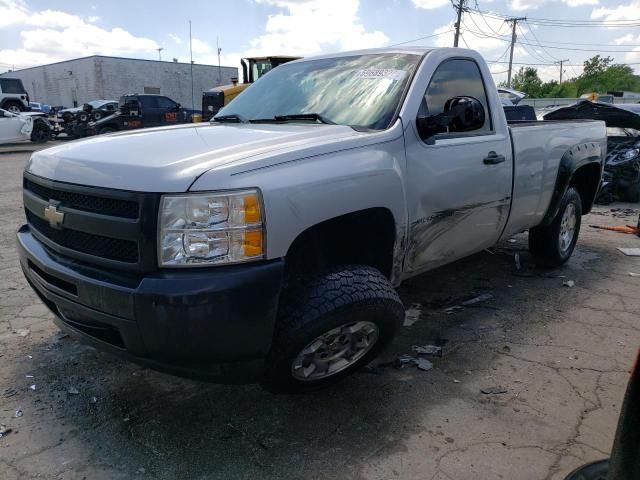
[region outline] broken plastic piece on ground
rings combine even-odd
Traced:
[[[514,257],[515,261],[516,268],[517,270],[521,270],[522,266],[521,265],[520,258],[520,254],[518,253],[516,253]]]
[[[478,296],[468,300],[461,302],[462,307],[463,306],[469,306],[474,305],[481,302],[487,301],[493,298],[493,295],[489,293],[485,293]]]
[[[33,391],[37,390],[36,389],[36,385],[34,384],[33,384],[28,388],[31,389]]]
[[[67,392],[71,395],[77,395],[80,393],[78,389],[76,387],[72,386],[68,388]]]
[[[628,272],[629,276],[634,277],[640,277],[640,274],[631,272]]]
[[[22,410],[18,409],[17,411],[16,409],[15,416],[17,418],[19,418],[23,416],[23,414]]]
[[[572,280],[567,280],[563,282],[563,286],[569,287],[570,288],[574,286],[575,284],[576,283]]]
[[[517,243],[517,240],[512,238],[510,239],[508,239],[507,242],[510,243]]]
[[[413,344],[412,349],[413,352],[419,355],[431,355],[442,356],[442,347],[434,345],[426,345],[422,346],[414,345]]]
[[[458,311],[464,310],[462,309],[464,308],[460,305],[454,305],[456,306],[449,307],[445,309],[444,308],[444,313],[448,315],[449,315]]]
[[[624,248],[618,247],[617,249],[622,253],[625,255],[630,256],[640,256],[640,248]]]
[[[4,425],[0,425],[0,438],[1,438],[11,433],[13,429],[9,428],[8,428]]]
[[[420,318],[422,305],[415,303],[410,308],[405,311],[405,317],[403,325],[406,326],[410,326],[417,322]]]
[[[16,332],[17,335],[21,337],[25,337],[30,334],[30,330],[26,329],[18,329]]]
[[[619,233],[632,234],[636,234],[636,235],[640,234],[640,227],[636,227],[628,225],[622,226],[614,226],[594,225],[590,225],[591,228],[617,232]]]
[[[508,390],[502,387],[496,386],[492,386],[494,387],[490,387],[481,389],[481,393],[485,394],[486,395],[493,395],[506,393],[509,391]]]
[[[432,369],[433,369],[433,364],[429,361],[426,359],[422,358],[418,358],[416,362],[417,368],[424,371],[428,371]]]

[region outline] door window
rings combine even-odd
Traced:
[[[170,99],[166,97],[156,97],[158,104],[158,108],[164,110],[176,109],[177,105],[175,102]]]
[[[461,59],[454,59],[443,62],[436,70],[426,91],[424,98],[429,116],[443,113],[447,101],[455,97],[464,96],[475,98],[481,103],[485,111],[485,121],[482,127],[472,132],[474,134],[492,131],[492,126],[486,91],[481,73],[477,65],[473,60]]]
[[[154,109],[158,108],[157,105],[156,97],[150,96],[140,96],[139,99],[140,102],[142,107],[142,110],[147,112]]]

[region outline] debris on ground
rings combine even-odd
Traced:
[[[493,298],[493,295],[489,293],[485,293],[478,296],[468,300],[461,302],[462,307],[463,306],[468,306],[475,305],[475,304],[487,301]]]
[[[15,396],[18,392],[13,388],[10,387],[4,390],[3,394],[5,398],[9,398]]]
[[[416,364],[419,370],[428,371],[432,369],[433,369],[433,365],[431,362],[426,359],[422,358],[418,358],[416,362]]]
[[[508,392],[508,390],[502,387],[498,386],[491,386],[493,387],[489,387],[481,389],[481,393],[482,393],[486,395],[492,395],[503,394]]]
[[[0,438],[1,438],[9,434],[13,431],[12,429],[7,427],[4,425],[0,425]]]
[[[18,329],[16,332],[17,335],[21,337],[25,337],[29,335],[30,334],[30,330],[26,329]]]
[[[23,416],[23,414],[22,410],[18,409],[19,410],[16,410],[15,414],[15,418],[19,418]]]
[[[452,315],[451,314],[464,309],[461,305],[454,305],[456,306],[449,307],[443,310],[444,313],[448,315]]]
[[[629,225],[621,226],[614,226],[594,225],[590,225],[591,228],[617,232],[619,233],[630,234],[640,235],[640,228]]]
[[[67,391],[68,394],[73,395],[79,395],[80,392],[79,391],[76,387],[72,386],[70,386]]]
[[[634,277],[640,277],[640,274],[631,272],[628,272],[629,276]]]
[[[34,391],[36,390],[36,386],[37,385],[33,384],[29,387],[30,390]]]
[[[405,319],[403,325],[406,326],[410,326],[417,322],[420,318],[421,314],[421,305],[416,303],[409,308],[405,312]]]
[[[510,243],[517,243],[517,240],[512,238],[510,239],[508,239],[507,242]]]
[[[515,261],[516,268],[517,270],[521,270],[522,268],[520,260],[520,254],[518,253],[516,253],[514,257]]]
[[[618,247],[617,249],[622,253],[627,256],[640,256],[640,248],[624,248]]]
[[[563,286],[571,288],[572,287],[576,284],[575,283],[573,280],[567,280],[563,282]]]
[[[91,396],[91,403],[95,404],[95,402],[96,404],[98,400],[97,397],[93,396],[92,398]]]
[[[414,345],[413,344],[412,349],[413,352],[419,355],[429,355],[442,356],[442,347],[434,345],[426,345],[422,346]]]

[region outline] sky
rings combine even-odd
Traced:
[[[238,66],[240,57],[258,55],[297,55],[302,56],[398,44],[436,46],[452,46],[455,12],[450,0],[201,0],[179,2],[164,0],[104,0],[0,0],[0,72],[96,54],[152,59],[189,61],[189,19],[192,23],[193,60],[197,63],[218,64],[217,47],[221,48],[221,65]],[[640,19],[640,0],[467,0],[468,7],[488,13],[465,12],[460,44],[480,51],[490,63],[496,82],[506,79],[510,26],[497,16],[529,17],[530,21],[520,21],[517,32],[519,40],[514,53],[515,69],[524,64],[548,64],[535,66],[544,80],[559,79],[560,69],[554,62],[565,59],[564,79],[580,75],[584,60],[596,54],[609,55],[618,63],[629,63],[640,74],[640,21],[633,26],[599,27],[595,28],[540,25],[535,19],[612,22]]]

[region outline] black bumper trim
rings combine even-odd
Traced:
[[[151,275],[134,279],[94,268],[88,269],[77,263],[67,263],[40,243],[25,225],[18,233],[18,244],[22,269],[31,286],[56,317],[55,322],[64,330],[88,343],[150,367],[176,374],[228,383],[243,383],[257,380],[262,373],[263,360],[271,346],[285,262],[281,259],[253,264],[182,271],[159,271]]]

